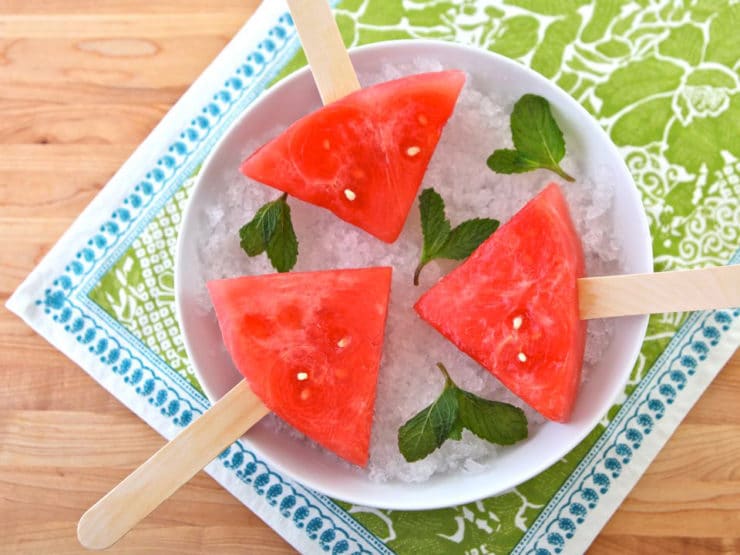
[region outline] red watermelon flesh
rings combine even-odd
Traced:
[[[451,115],[465,80],[464,72],[455,70],[414,75],[361,89],[298,120],[280,135],[260,148],[242,163],[241,171],[247,176],[310,203],[326,208],[342,219],[389,243],[394,242],[399,236],[444,126]]]
[[[377,375],[380,363],[390,287],[391,267],[376,267],[362,269],[262,275],[212,281],[207,284],[216,313],[224,342],[237,368],[246,378],[255,394],[277,415],[321,445],[350,462],[362,466],[367,465],[376,391]]]
[[[581,243],[570,217],[567,205],[558,186],[554,183],[549,185],[488,239],[461,265],[442,279],[416,302],[415,310],[428,322],[463,351],[486,368],[513,392],[548,419],[565,422],[569,420],[579,386],[585,341],[585,323],[579,319],[577,281],[584,273],[584,259]]]

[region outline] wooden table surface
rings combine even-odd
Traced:
[[[87,204],[254,10],[258,0],[0,0],[0,299],[3,303]],[[163,444],[163,439],[3,307],[0,311],[0,419],[0,553],[74,553],[82,551],[75,539],[76,522],[84,510]],[[740,552],[740,356],[736,353],[596,540],[592,553],[695,553]],[[112,549],[111,553],[293,553],[287,543],[202,472]]]

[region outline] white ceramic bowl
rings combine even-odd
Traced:
[[[525,441],[503,451],[481,474],[450,473],[435,476],[423,483],[372,483],[363,471],[336,463],[308,444],[258,425],[247,434],[251,448],[280,470],[304,484],[329,496],[359,504],[391,509],[431,509],[472,501],[508,490],[546,469],[579,443],[599,421],[623,389],[640,350],[648,317],[619,318],[612,343],[581,389],[569,424],[545,423]],[[384,64],[402,64],[419,57],[437,60],[444,67],[466,70],[480,90],[496,87],[517,97],[528,92],[546,96],[566,133],[569,149],[580,152],[587,173],[600,166],[615,176],[614,220],[627,272],[652,272],[651,238],[639,195],[618,151],[601,128],[579,104],[545,78],[505,58],[483,50],[437,41],[389,41],[352,50],[351,59],[360,72],[379,72]],[[277,124],[293,122],[319,103],[318,96],[309,69],[303,69],[274,87],[238,119],[219,142],[203,166],[182,222],[176,261],[176,302],[185,345],[197,376],[210,400],[216,401],[241,378],[220,345],[221,340],[215,317],[195,308],[202,284],[190,269],[197,256],[198,235],[207,207],[220,203],[218,182],[225,166],[239,164],[241,149],[250,136],[260,135]]]

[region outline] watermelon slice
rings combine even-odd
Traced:
[[[212,281],[207,284],[216,313],[224,342],[236,366],[265,405],[287,422],[323,446],[350,462],[362,466],[367,465],[376,389],[390,288],[391,267],[377,267],[365,269],[259,275]]]
[[[445,124],[451,115],[465,79],[464,72],[451,70],[410,76],[361,89],[300,119],[279,136],[260,148],[242,163],[241,170],[245,175],[307,202],[326,208],[342,219],[389,243],[394,242],[400,234],[427,167]]]
[[[564,422],[570,417],[579,385],[585,341],[585,323],[579,319],[577,281],[584,274],[584,259],[581,245],[560,189],[554,182],[548,186],[479,247],[464,263],[442,279],[416,302],[415,310],[427,321],[458,347],[486,368],[512,391],[548,419]]]

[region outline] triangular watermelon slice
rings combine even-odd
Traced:
[[[368,460],[370,436],[390,288],[391,267],[376,267],[363,269],[259,275],[212,281],[207,284],[216,313],[224,342],[237,368],[246,378],[255,394],[277,415],[321,445],[354,464],[365,466]]]
[[[486,368],[512,391],[548,419],[564,422],[569,419],[579,386],[585,341],[585,323],[579,319],[577,280],[584,272],[584,259],[581,244],[559,187],[551,183],[487,240],[461,265],[442,279],[419,299],[414,308],[420,315],[459,348]]]
[[[465,79],[464,72],[451,70],[415,75],[361,89],[298,120],[283,133],[259,149],[242,163],[241,171],[247,176],[310,203],[326,208],[342,219],[361,228],[382,240],[392,244],[399,236],[444,126],[451,115]]]

